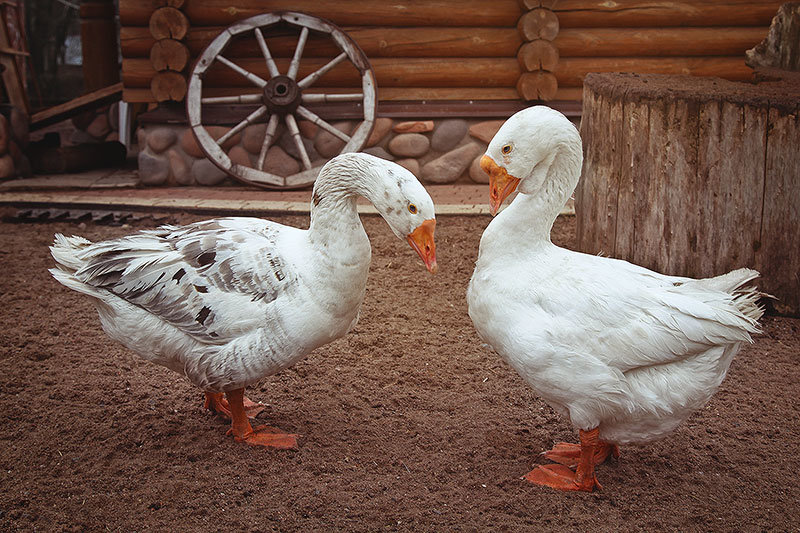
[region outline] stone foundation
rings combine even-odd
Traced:
[[[479,160],[491,139],[505,119],[483,120],[454,118],[430,120],[405,120],[385,118],[376,119],[373,131],[362,151],[395,162],[408,169],[425,184],[474,183],[488,183],[488,177],[479,169]],[[205,158],[190,129],[186,125],[146,124],[137,129],[139,174],[142,185],[218,185],[238,183]],[[310,122],[300,121],[298,125],[308,154],[314,166],[319,166],[339,152],[345,143]],[[232,160],[254,167],[264,138],[265,124],[255,124],[229,139],[223,147]],[[278,131],[278,139],[268,151],[265,168],[270,173],[282,176],[293,175],[301,170],[301,163],[293,142],[284,129]],[[359,121],[345,121],[332,123],[339,129],[347,133],[353,130]],[[215,138],[222,136],[230,128],[210,125],[209,132]]]

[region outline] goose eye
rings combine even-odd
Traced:
[[[417,206],[415,205],[416,204],[410,203],[408,205],[408,211],[413,214],[416,214],[417,212]]]
[[[512,145],[509,144],[502,146],[501,150],[503,154],[509,154],[512,150]]]

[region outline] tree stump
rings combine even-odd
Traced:
[[[581,130],[585,155],[582,178],[575,193],[579,250],[621,258],[666,274],[697,277],[715,276],[739,267],[750,267],[761,271],[760,289],[779,298],[773,305],[779,313],[800,315],[800,119],[800,85],[795,80],[753,85],[714,78],[625,74],[589,74],[585,81]]]

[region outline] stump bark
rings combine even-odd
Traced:
[[[800,150],[800,84],[785,81],[752,85],[713,78],[624,74],[589,74],[585,81],[581,130],[585,154],[583,174],[575,194],[579,250],[617,257],[667,274],[697,277],[715,276],[739,267],[750,267],[761,271],[760,289],[777,297],[775,311],[800,316]]]

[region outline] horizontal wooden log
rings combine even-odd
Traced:
[[[554,8],[562,28],[607,27],[625,27],[724,26],[768,26],[783,1],[763,0],[755,2],[747,0],[696,0],[670,1],[630,0],[623,2],[611,2],[604,0],[559,0]]]
[[[370,61],[379,87],[513,87],[522,71],[515,57],[509,58],[405,58],[402,62],[395,59],[377,58]],[[126,88],[148,87],[155,72],[149,59],[124,59],[122,69],[123,82]],[[226,66],[217,62],[209,68],[204,78],[204,87],[253,87],[252,83]],[[360,87],[360,75],[351,63],[341,63],[325,74],[313,87]],[[244,59],[236,62],[242,68],[266,80],[269,76],[263,59]],[[331,58],[304,58],[300,64],[298,79],[302,78],[324,66]],[[287,72],[288,60],[277,60],[279,72]]]
[[[150,84],[150,89],[156,101],[161,102],[173,100],[174,101],[183,101],[187,92],[187,82],[185,77],[179,73],[172,71],[157,72],[151,79]]]
[[[559,60],[559,51],[553,43],[553,42],[541,39],[525,43],[519,50],[517,57],[521,67],[526,71],[532,71],[543,70],[551,72],[555,70]]]
[[[185,68],[188,63],[189,57],[189,52],[187,47],[179,41],[171,39],[164,39],[156,41],[150,51],[150,60],[153,67],[156,71],[171,70],[180,72]]]
[[[552,10],[543,8],[538,8],[527,12],[519,19],[517,27],[522,37],[527,41],[532,41],[538,39],[553,40],[557,35],[559,31],[559,20]]]
[[[560,87],[580,87],[586,74],[590,72],[624,72],[678,74],[718,77],[735,81],[750,81],[752,77],[752,72],[744,63],[742,58],[734,57],[687,57],[665,58],[603,58],[565,57],[561,56],[555,73]]]
[[[206,0],[201,2],[189,2],[182,8],[192,24],[197,26],[228,25],[249,17],[275,11],[298,11],[312,14],[317,17],[327,19],[339,26],[351,25],[373,26],[458,26],[515,27],[522,12],[517,0],[496,0],[489,2],[482,0],[442,0],[435,2],[424,0],[408,0],[396,2],[374,2],[367,5],[361,0],[282,0],[270,2],[268,6],[261,0],[238,0],[233,8],[229,0]],[[120,21],[123,26],[143,26],[147,24],[153,11],[153,3],[134,0],[122,0],[119,7]]]
[[[556,96],[558,88],[557,79],[551,72],[541,71],[523,73],[520,77],[516,85],[517,91],[524,100],[529,101],[538,100],[547,101],[551,100]]]
[[[179,40],[183,39],[188,31],[189,26],[189,22],[185,15],[178,9],[171,7],[162,7],[153,12],[149,20],[149,29],[151,34],[156,40],[165,39],[174,39]]]
[[[452,27],[420,27],[410,28],[376,27],[344,27],[344,31],[360,46],[368,58],[383,57],[512,57],[523,42],[516,28]],[[148,28],[127,26],[120,29],[120,39],[123,58],[146,57],[155,42]],[[193,57],[199,56],[208,44],[226,28],[218,26],[208,27],[192,26],[184,41]],[[298,32],[277,34],[264,29],[265,39],[272,54],[278,57],[291,57],[296,45]],[[340,51],[328,36],[311,33],[304,49],[304,55],[314,57],[335,57]],[[261,51],[255,38],[236,38],[226,47],[226,55],[233,57],[261,57]]]
[[[483,87],[459,87],[455,88],[405,87],[400,88],[384,87],[378,87],[378,101],[406,101],[410,100],[441,101],[445,100],[449,101],[462,100],[472,101],[491,100],[519,100],[519,95],[514,86],[489,88]],[[155,98],[149,88],[138,88],[126,87],[123,92],[123,100],[130,103],[156,103]],[[242,89],[220,88],[212,88],[204,91],[204,96],[229,96],[245,94]],[[565,91],[559,90],[555,99],[566,100],[575,100],[580,94],[580,88]],[[360,90],[359,86],[350,88],[332,89],[326,90],[327,94],[349,93]]]
[[[762,26],[755,27],[701,27],[637,28],[563,28],[553,42],[563,57],[604,57],[647,56],[710,56],[714,55],[742,57],[747,50],[762,40],[767,33],[767,28]]]

